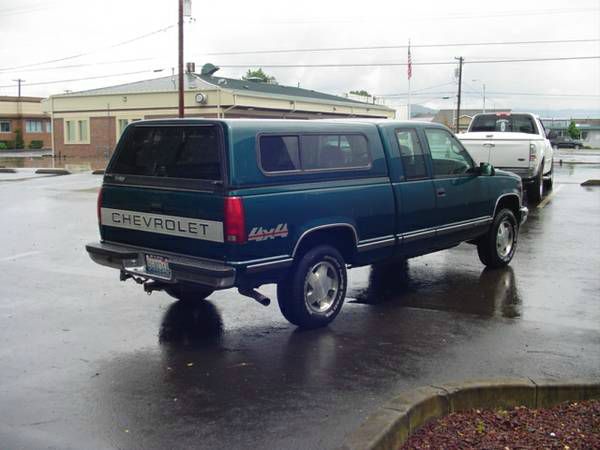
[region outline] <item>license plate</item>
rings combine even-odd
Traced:
[[[169,267],[168,259],[160,256],[150,255],[145,255],[146,263],[146,272],[149,274],[158,276],[170,279],[172,275],[171,270]]]

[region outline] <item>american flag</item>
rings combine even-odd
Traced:
[[[408,57],[407,72],[407,76],[409,80],[411,79],[412,75],[412,60],[410,48],[410,42],[409,40],[408,49]]]

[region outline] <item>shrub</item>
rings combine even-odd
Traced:
[[[29,145],[29,148],[32,149],[39,149],[43,148],[43,141],[41,140],[32,140]]]
[[[0,140],[0,144],[4,144],[4,149],[14,149],[14,141],[8,140]],[[1,146],[0,148],[2,148]]]
[[[22,132],[20,129],[15,129],[15,148],[18,149],[23,149],[24,147],[24,142]]]
[[[6,150],[8,147],[6,143],[4,142],[0,142],[0,150]]]

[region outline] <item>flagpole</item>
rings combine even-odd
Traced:
[[[409,121],[411,118],[411,89],[412,67],[412,60],[410,50],[410,40],[409,38],[408,45],[408,66],[407,70],[408,82],[407,107],[407,117]]]

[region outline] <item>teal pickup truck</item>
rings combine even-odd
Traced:
[[[462,145],[449,130],[440,124],[414,122],[342,120],[298,121],[294,120],[196,119],[136,121],[127,127],[107,168],[98,198],[98,217],[101,241],[85,246],[93,261],[119,270],[121,280],[134,279],[149,293],[160,289],[185,302],[205,298],[215,290],[237,287],[239,292],[267,306],[271,301],[255,289],[264,284],[277,282],[277,298],[282,313],[292,324],[308,328],[329,324],[341,310],[347,289],[347,268],[427,254],[468,242],[476,245],[482,263],[492,268],[507,265],[515,253],[519,228],[529,213],[522,203],[522,184],[519,177],[484,164],[477,166]]]

